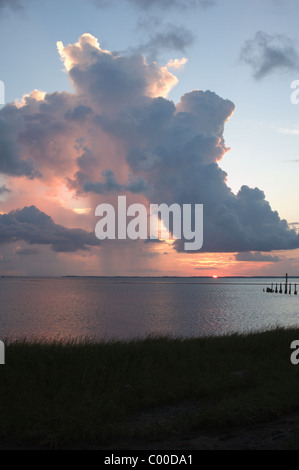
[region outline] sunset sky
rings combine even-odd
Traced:
[[[113,275],[168,276],[283,275],[299,275],[299,192],[298,177],[299,105],[291,103],[292,82],[299,79],[299,40],[298,25],[299,3],[295,0],[19,0],[0,0],[1,79],[5,85],[5,101],[0,110],[0,275]],[[96,207],[102,203],[116,204],[118,195],[126,195],[128,204],[141,203],[147,207],[152,203],[203,204],[203,247],[197,252],[185,251],[183,240],[99,240],[95,237]]]

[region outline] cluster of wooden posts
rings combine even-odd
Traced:
[[[288,274],[286,274],[286,276],[285,283],[276,283],[274,288],[274,283],[271,284],[271,287],[267,287],[266,290],[266,292],[273,293],[277,293],[292,294],[292,284],[290,283],[288,283]],[[296,295],[297,295],[297,284],[293,284],[293,294]]]

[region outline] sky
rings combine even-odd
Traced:
[[[6,88],[0,109],[0,275],[54,276],[59,275],[158,276],[264,276],[299,275],[298,152],[299,126],[299,68],[298,1],[290,0],[84,0],[0,0],[1,80]],[[151,204],[188,204],[193,210],[198,203],[203,205],[203,244],[199,250],[185,250],[184,238],[163,237],[159,240],[143,239],[98,239],[94,232],[99,219],[95,208],[108,203],[116,209],[119,195],[126,195],[127,205],[142,204],[148,211]]]

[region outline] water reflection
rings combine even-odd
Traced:
[[[109,278],[0,278],[0,337],[37,337],[42,338],[83,337],[128,339],[134,337],[143,337],[149,334],[164,334],[187,337],[209,335],[213,334],[220,335],[236,331],[245,331],[261,329],[277,325],[298,325],[298,307],[299,297],[294,295],[268,294],[263,292],[263,286],[269,284],[269,280],[246,280],[242,279],[220,280],[201,279]]]

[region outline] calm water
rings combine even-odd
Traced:
[[[0,339],[8,336],[12,338],[21,337],[57,338],[62,337],[83,337],[128,339],[134,337],[143,337],[149,334],[164,334],[187,337],[213,334],[220,335],[231,332],[245,332],[278,325],[289,326],[299,326],[299,295],[271,294],[262,291],[273,282],[284,282],[282,278],[276,279],[257,278],[253,279],[236,278],[232,279],[190,278],[29,278],[0,278]],[[299,283],[299,278],[291,281]]]

